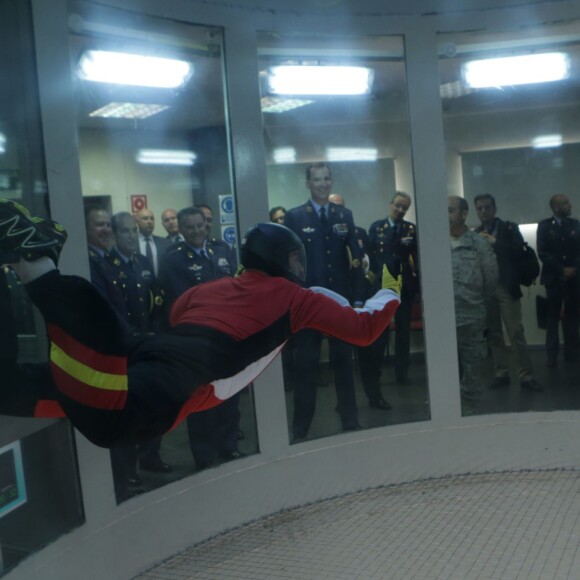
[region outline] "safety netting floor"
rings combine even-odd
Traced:
[[[573,470],[547,471],[508,472],[457,476],[372,489],[275,514],[196,545],[138,576],[138,580],[233,579],[334,579],[446,579],[468,580],[475,579],[580,579],[580,472]]]

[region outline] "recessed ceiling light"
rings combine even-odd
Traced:
[[[370,93],[373,77],[373,72],[370,68],[355,66],[282,65],[269,68],[268,74],[268,85],[270,94],[289,95],[358,95]]]
[[[185,61],[127,53],[107,51],[90,50],[83,53],[79,63],[78,74],[81,79],[99,82],[135,86],[162,88],[176,88],[184,84],[193,74],[193,65]]]
[[[466,84],[473,88],[497,87],[549,82],[563,80],[569,76],[570,63],[568,53],[543,53],[518,56],[497,58],[470,61],[462,64],[462,73]]]
[[[170,107],[166,105],[135,103],[126,103],[112,102],[107,105],[90,113],[90,117],[116,118],[143,119],[147,118],[169,108]]]
[[[332,161],[376,161],[378,157],[378,152],[376,148],[328,148],[326,152],[327,160]]]
[[[164,150],[142,149],[138,151],[136,159],[138,163],[145,164],[168,165],[176,165],[189,166],[193,165],[196,159],[196,155],[193,151],[179,150]]]
[[[262,97],[261,102],[261,108],[263,113],[283,113],[315,102],[314,100],[300,99],[293,99],[274,97]]]

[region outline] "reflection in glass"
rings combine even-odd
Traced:
[[[452,209],[462,199],[467,206],[466,223],[475,233],[493,252],[500,277],[491,295],[481,285],[479,297],[486,302],[485,333],[466,341],[462,329],[461,297],[467,287],[476,295],[476,279],[464,279],[471,257],[473,277],[484,270],[483,256],[469,256],[463,237],[450,223],[459,350],[477,342],[483,346],[476,375],[461,361],[463,414],[579,408],[578,367],[580,344],[578,329],[580,249],[578,243],[580,224],[574,217],[573,196],[580,178],[577,161],[580,126],[577,113],[579,43],[569,40],[578,37],[580,23],[573,21],[522,30],[441,35],[439,67],[447,154],[448,192],[454,197],[450,198],[450,221]],[[477,400],[466,396],[465,382],[476,382]],[[473,67],[483,67],[492,77],[473,79]],[[458,251],[465,255],[456,260]]]
[[[305,245],[308,261],[306,286],[320,285],[346,296],[352,304],[360,304],[380,287],[380,273],[384,263],[404,276],[403,302],[391,327],[371,347],[356,349],[340,341],[328,339],[313,331],[302,331],[289,342],[283,352],[283,369],[291,438],[294,442],[357,429],[427,419],[429,414],[424,357],[418,259],[416,244],[415,208],[412,202],[413,183],[410,150],[403,42],[397,37],[322,39],[263,33],[259,35],[261,97],[268,169],[269,219],[287,225],[299,235]],[[360,76],[360,88],[354,91],[354,81],[348,81],[348,91],[337,83],[344,80],[347,69]],[[280,72],[291,72],[292,88],[281,88]]]
[[[46,428],[42,422],[28,424],[28,429],[40,429],[24,437],[14,435],[26,427],[16,419],[0,418],[0,575],[10,570],[26,557],[83,523],[84,519],[76,470],[76,457],[71,427],[67,421],[59,421]],[[46,176],[39,108],[32,21],[30,3],[26,1],[0,2],[0,74],[4,82],[0,83],[0,198],[14,200],[27,206],[37,215],[48,216]],[[13,270],[0,264],[0,356],[2,363],[0,410],[11,415],[30,417],[35,415],[37,400],[36,392],[26,373],[14,375],[15,363],[35,363],[46,359],[45,327],[36,324],[31,303],[20,280]],[[43,378],[50,375],[47,369],[41,380],[40,389],[51,388]],[[21,396],[32,391],[32,397]]]
[[[168,328],[168,313],[173,301],[191,286],[235,272],[237,232],[225,117],[221,30],[106,9],[90,2],[72,2],[69,21],[72,70],[76,102],[81,173],[92,281],[114,307],[130,336],[162,332]],[[145,444],[112,450],[111,454],[116,493],[118,502],[199,470],[258,451],[251,387],[218,408],[194,414],[163,438]],[[187,232],[190,220],[204,222],[196,237],[190,237]],[[204,246],[208,259],[200,265],[197,244]],[[198,205],[194,217],[179,211]],[[127,272],[127,257],[134,266]]]

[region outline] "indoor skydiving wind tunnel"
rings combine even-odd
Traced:
[[[402,304],[391,326],[371,348],[353,348],[310,332],[298,337],[229,408],[194,416],[155,442],[109,451],[92,446],[63,419],[0,418],[0,567],[8,578],[77,578],[129,578],[211,536],[283,510],[365,489],[448,475],[519,469],[576,468],[579,394],[577,244],[579,119],[577,114],[580,10],[574,3],[527,4],[486,1],[406,6],[397,3],[297,0],[290,9],[269,1],[201,2],[110,0],[103,2],[1,0],[0,19],[0,196],[24,204],[33,214],[61,221],[70,235],[60,261],[61,272],[91,278],[125,321],[128,335],[163,331],[172,300],[186,288],[237,271],[241,236],[278,205],[306,248],[310,283],[336,290],[356,305],[376,290],[378,269],[386,262],[403,276]],[[14,271],[4,268],[2,295],[9,296],[17,329],[19,362],[46,361],[49,345],[41,320]],[[524,241],[535,252],[544,271],[528,286],[517,276]],[[186,219],[188,238],[175,226],[179,211],[197,205],[198,209]]]

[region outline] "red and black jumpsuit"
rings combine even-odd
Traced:
[[[82,278],[51,272],[27,285],[28,293],[46,320],[50,343],[50,363],[37,365],[16,365],[15,358],[2,360],[2,372],[7,371],[8,380],[0,389],[0,413],[41,417],[66,415],[78,430],[96,445],[107,447],[132,444],[160,436],[170,430],[189,414],[213,407],[239,391],[256,378],[278,353],[291,335],[305,328],[311,328],[355,345],[364,346],[375,340],[388,325],[399,303],[398,295],[385,289],[367,301],[363,309],[354,309],[314,289],[305,289],[285,279],[250,270],[235,278],[224,278],[191,288],[176,301],[170,314],[171,330],[167,333],[141,338],[135,344],[127,345],[114,313],[106,301]]]

